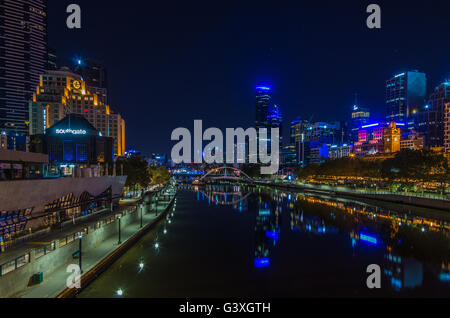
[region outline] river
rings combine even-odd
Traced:
[[[379,206],[353,200],[240,185],[209,186],[199,187],[186,186],[178,192],[176,202],[166,218],[159,223],[77,297],[323,297],[450,297],[450,225],[447,213],[436,211],[430,219],[412,208],[407,211],[391,210],[384,204]],[[381,288],[367,288],[367,267],[371,264],[379,265]]]

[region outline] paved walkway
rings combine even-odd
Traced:
[[[44,273],[44,280],[41,284],[30,287],[23,291],[13,296],[14,297],[33,298],[51,298],[55,297],[66,288],[66,283],[67,277],[71,274],[66,272],[66,269],[69,264],[77,264],[78,260],[72,260],[70,259],[59,267],[49,275]],[[82,269],[85,274],[88,271],[94,266],[118,247],[118,239],[117,235],[112,235],[104,240],[103,242],[93,249],[89,250],[82,250]],[[140,230],[140,219],[138,216],[135,221],[121,228],[121,236],[122,244],[125,242]],[[156,214],[154,210],[148,212],[143,215],[143,227],[156,218]],[[165,210],[166,205],[160,205],[158,208],[158,215]]]

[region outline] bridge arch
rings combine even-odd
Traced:
[[[220,171],[233,170],[233,172],[239,172],[239,175],[243,175],[245,177],[219,177],[222,179],[242,179],[253,182],[254,180],[241,170],[237,168],[232,167],[228,167],[224,166],[225,167],[221,167],[212,169],[202,176],[201,178],[195,180],[198,182],[200,182],[209,177],[211,174],[216,173]]]

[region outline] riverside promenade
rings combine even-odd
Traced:
[[[2,271],[0,278],[0,297],[33,298],[55,298],[67,289],[67,280],[74,271],[67,271],[70,264],[79,265],[79,253],[81,245],[81,279],[82,285],[86,275],[90,275],[90,279],[94,279],[102,270],[109,265],[105,260],[115,261],[112,256],[118,256],[127,249],[161,218],[174,202],[176,193],[174,188],[169,187],[162,190],[156,200],[149,194],[145,194],[141,200],[123,200],[119,209],[98,215],[88,221],[69,226],[63,231],[52,232],[47,236],[26,244],[1,255]],[[43,280],[39,283],[34,283],[31,277],[39,272],[43,273]],[[13,270],[8,269],[8,264],[13,265]],[[12,259],[5,263],[5,259]],[[95,269],[95,277],[92,274]],[[81,234],[81,244],[79,232]]]
[[[286,190],[297,191],[302,191],[340,196],[345,197],[361,198],[375,200],[381,200],[387,202],[441,210],[450,211],[450,197],[430,195],[423,195],[411,193],[396,193],[379,190],[377,191],[372,190],[354,189],[341,186],[319,185],[295,182],[284,182],[280,183],[263,181],[256,181],[252,184],[263,186],[275,187]]]

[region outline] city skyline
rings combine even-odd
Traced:
[[[111,104],[116,106],[127,122],[128,148],[137,149],[145,153],[169,153],[170,132],[184,123],[203,118],[209,127],[252,126],[254,121],[254,86],[269,85],[273,88],[273,98],[281,108],[285,124],[300,116],[305,120],[313,116],[313,121],[325,121],[347,119],[353,106],[354,93],[358,93],[360,106],[369,108],[374,117],[383,118],[385,114],[385,82],[395,74],[416,69],[427,74],[428,84],[427,95],[448,76],[450,65],[442,53],[448,45],[433,34],[449,22],[444,19],[445,3],[424,9],[428,14],[412,2],[406,7],[383,4],[383,26],[381,30],[368,30],[364,22],[365,4],[321,7],[304,5],[277,7],[271,20],[264,25],[261,18],[269,14],[264,6],[255,9],[248,5],[214,11],[213,7],[187,8],[181,4],[161,5],[145,11],[147,4],[120,9],[121,26],[108,23],[106,18],[95,22],[91,17],[101,14],[115,20],[120,14],[117,5],[102,6],[102,2],[90,3],[79,1],[86,18],[80,31],[64,29],[64,10],[66,3],[62,1],[48,8],[49,44],[55,48],[59,59],[92,58],[104,61],[108,74]],[[147,35],[148,41],[137,41],[136,36],[140,24],[127,23],[131,18],[139,20],[149,14],[147,27],[152,30]],[[317,17],[336,23],[334,27],[322,24]],[[123,41],[122,50],[113,49],[117,40]],[[103,23],[107,23],[111,36],[106,35]],[[428,50],[432,45],[439,46],[443,50]],[[219,109],[224,110],[220,116],[215,115]],[[129,58],[124,52],[133,52]],[[202,25],[206,23],[209,27],[205,30]],[[182,29],[188,20],[192,22]],[[212,11],[215,19],[209,18]],[[340,16],[346,17],[337,23]]]
[[[302,300],[353,299],[450,297],[450,62],[445,55],[450,46],[445,36],[450,27],[450,1],[433,0],[432,4],[411,1],[347,2],[326,1],[264,2],[153,3],[133,0],[126,3],[101,0],[0,0],[0,298],[110,298],[114,304],[122,298],[140,298],[147,310],[211,316],[232,313],[277,313],[281,308],[297,312]]]

